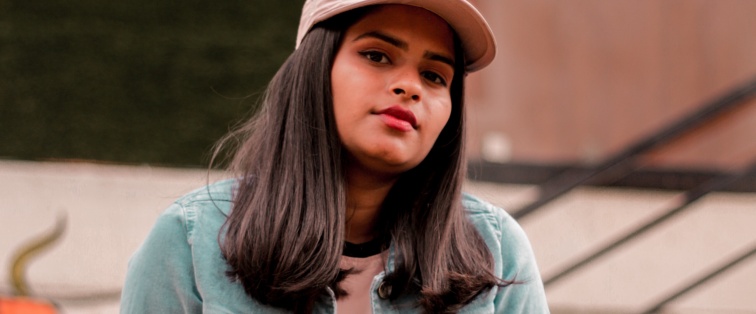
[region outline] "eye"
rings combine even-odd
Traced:
[[[386,64],[390,63],[390,62],[386,54],[383,53],[378,51],[364,51],[359,53],[369,60],[373,62],[382,64]]]
[[[443,86],[447,86],[447,83],[445,79],[440,75],[434,72],[426,71],[422,73],[423,77],[428,80],[435,84],[441,85]]]

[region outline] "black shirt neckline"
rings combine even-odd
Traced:
[[[349,257],[359,258],[363,258],[375,255],[380,253],[388,248],[390,242],[384,237],[378,237],[374,239],[364,243],[356,244],[345,241],[343,250],[342,255]]]

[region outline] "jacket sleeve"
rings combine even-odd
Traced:
[[[183,209],[179,204],[174,204],[161,215],[145,241],[130,260],[121,299],[120,313],[202,313],[202,301],[195,284],[191,248],[188,239],[188,231]]]
[[[514,219],[501,210],[500,222],[501,232],[501,248],[503,267],[503,275],[502,279],[514,281],[513,283],[499,289],[494,301],[497,313],[521,313],[534,314],[549,313],[549,310],[541,277],[537,266],[532,248],[524,231]]]

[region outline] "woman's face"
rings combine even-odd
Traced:
[[[350,165],[381,174],[397,175],[416,166],[426,157],[450,116],[452,105],[450,97],[450,88],[454,74],[454,57],[453,32],[443,19],[424,9],[405,5],[386,5],[375,8],[347,30],[337,53],[331,73],[334,113],[339,136],[348,154]]]

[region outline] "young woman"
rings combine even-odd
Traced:
[[[271,81],[261,111],[239,131],[227,137],[225,143],[239,142],[231,168],[237,179],[220,182],[198,190],[176,201],[161,217],[143,245],[131,260],[122,298],[122,313],[267,313],[272,312],[325,313],[461,312],[472,313],[548,313],[544,292],[529,243],[520,227],[502,210],[460,191],[465,171],[464,146],[465,135],[463,96],[465,74],[490,64],[496,48],[489,27],[478,12],[465,0],[310,0],[305,3],[297,41],[298,46]]]

